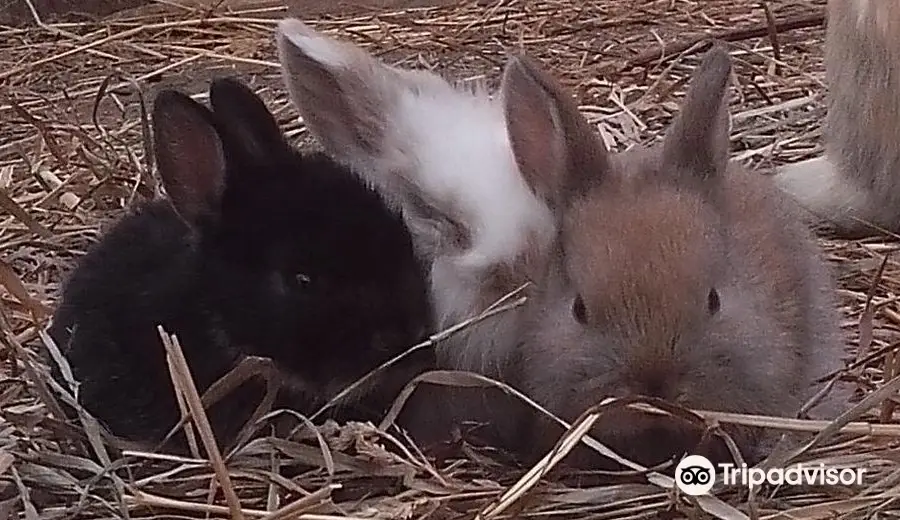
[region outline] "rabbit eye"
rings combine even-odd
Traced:
[[[294,277],[295,284],[300,287],[304,286],[310,282],[310,278],[307,276],[303,274],[296,274]]]
[[[575,318],[580,324],[585,324],[587,320],[587,311],[583,300],[580,295],[575,298],[573,303],[573,307],[572,311]]]
[[[716,314],[719,310],[721,305],[720,298],[718,292],[714,289],[710,289],[708,296],[708,308],[710,315]]]

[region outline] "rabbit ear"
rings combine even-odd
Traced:
[[[572,96],[535,62],[523,54],[514,54],[508,62],[503,73],[501,88],[510,143],[521,173],[534,192],[545,199],[556,212],[560,211],[571,197],[587,190],[592,183],[599,181],[608,170],[608,152],[591,127],[580,113]]]
[[[251,162],[264,161],[285,148],[286,144],[282,133],[276,121],[261,98],[239,80],[231,78],[223,78],[212,81],[209,91],[210,103],[217,120],[220,124],[220,130],[228,151],[236,154]]]
[[[156,96],[152,113],[154,145],[156,160],[166,191],[176,210],[189,224],[195,225],[210,218],[217,218],[221,199],[225,186],[226,164],[222,143],[216,129],[212,115],[206,108],[180,92],[165,89]]]
[[[284,81],[293,102],[310,131],[321,141],[326,150],[337,158],[345,160],[360,155],[374,156],[379,154],[393,96],[397,94],[389,86],[395,75],[393,70],[371,57],[361,49],[347,42],[339,41],[318,33],[297,19],[289,18],[279,22],[276,37]]]
[[[683,176],[681,180],[706,186],[710,182],[721,177],[727,166],[729,154],[729,130],[728,93],[731,64],[730,56],[722,44],[715,43],[695,72],[680,112],[669,129],[663,142],[662,155],[664,170]]]

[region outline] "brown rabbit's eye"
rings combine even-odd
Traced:
[[[573,314],[576,320],[581,324],[585,324],[587,320],[587,313],[585,305],[583,300],[581,296],[576,296],[573,305]]]
[[[719,296],[718,292],[714,289],[710,289],[708,296],[708,308],[710,315],[714,315],[719,311],[721,302]]]

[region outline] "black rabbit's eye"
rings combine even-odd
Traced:
[[[721,305],[720,298],[718,292],[714,289],[710,289],[708,296],[708,308],[710,315],[716,314],[719,310]]]
[[[310,278],[307,276],[303,274],[298,274],[294,275],[294,282],[297,287],[302,287],[304,286],[310,282]]]
[[[575,318],[580,324],[585,324],[587,320],[587,311],[583,300],[580,295],[574,299],[572,311]]]

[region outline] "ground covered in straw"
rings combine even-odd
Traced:
[[[64,424],[49,416],[38,333],[54,306],[60,280],[101,229],[136,199],[152,195],[153,178],[142,137],[148,129],[140,107],[163,85],[203,94],[210,77],[238,73],[261,93],[294,139],[308,142],[279,82],[272,35],[283,8],[193,11],[171,7],[150,13],[138,11],[89,23],[32,24],[24,28],[0,27],[0,274],[2,284],[0,418],[0,518],[101,518],[134,516],[244,518],[449,518],[521,516],[539,518],[622,518],[708,514],[724,518],[760,517],[825,518],[899,516],[900,458],[896,449],[898,427],[851,425],[855,435],[831,438],[796,459],[866,467],[864,486],[763,488],[753,495],[731,488],[699,501],[672,493],[670,479],[654,474],[643,484],[575,488],[550,479],[517,482],[529,469],[503,467],[475,450],[462,449],[458,458],[428,462],[396,434],[388,436],[367,425],[325,426],[304,440],[260,439],[228,456],[226,484],[218,488],[215,474],[225,466],[201,460],[175,459],[134,452],[108,469],[91,427]],[[528,2],[486,2],[365,15],[318,17],[309,21],[318,28],[361,43],[386,60],[405,66],[433,68],[460,79],[498,79],[505,46],[519,45],[553,69],[580,97],[585,115],[598,124],[609,147],[616,149],[655,139],[676,108],[686,78],[702,53],[698,41],[711,34],[729,41],[735,58],[734,155],[761,169],[819,154],[824,0],[759,2],[658,0],[620,1],[547,0]],[[891,423],[896,396],[894,349],[900,317],[895,295],[900,287],[900,269],[890,256],[896,245],[888,239],[841,243],[822,239],[840,274],[850,374],[877,405],[856,421]]]

